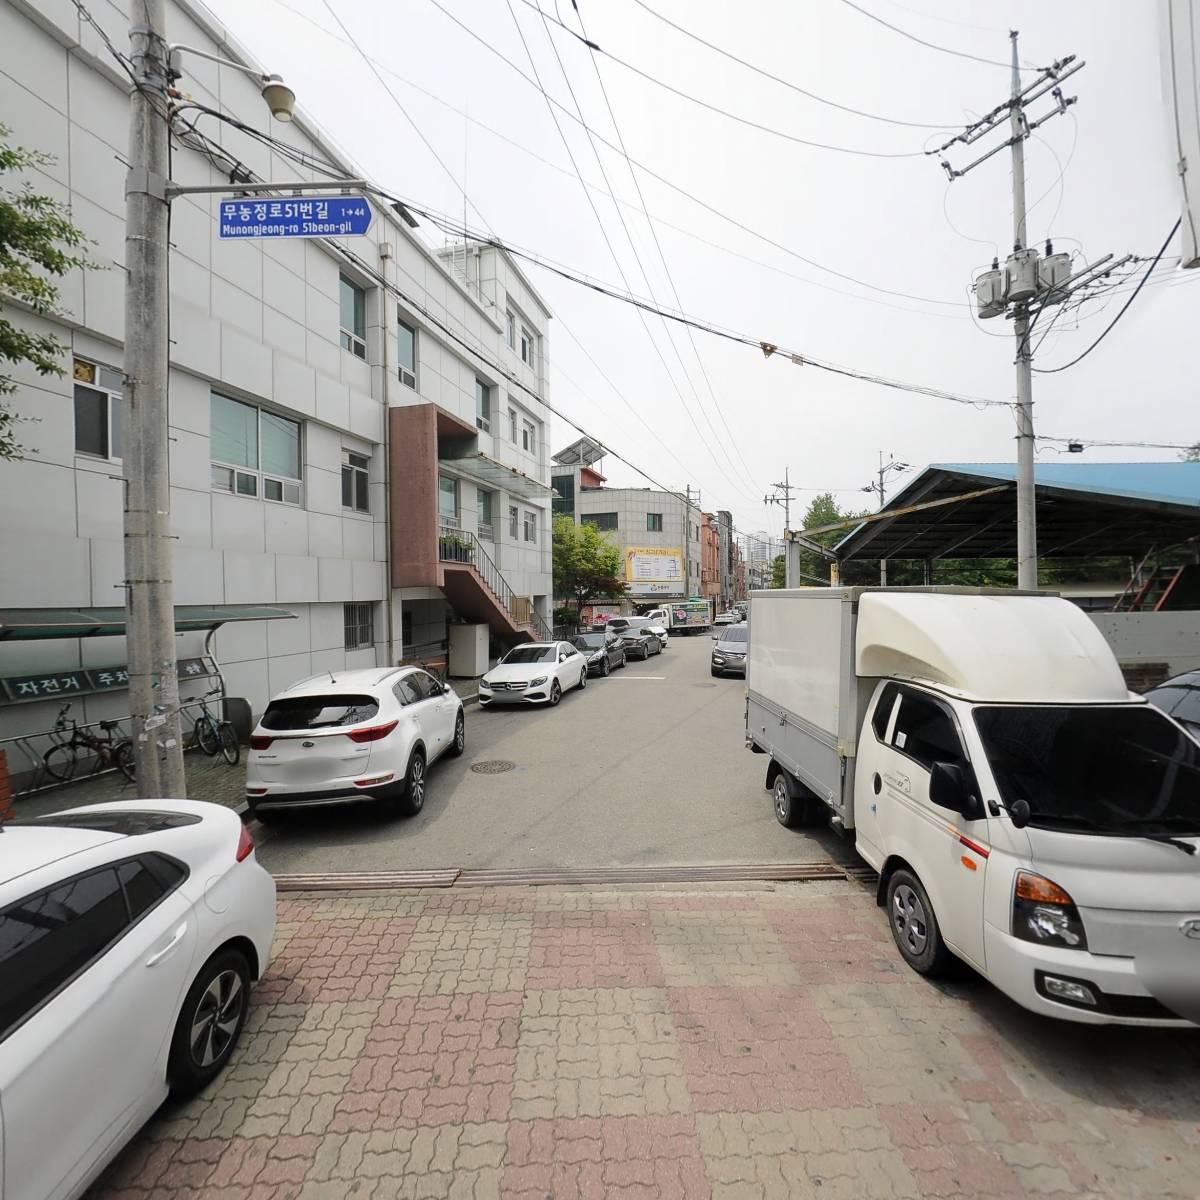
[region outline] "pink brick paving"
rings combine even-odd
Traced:
[[[721,1198],[816,1197],[826,1200],[920,1197],[1200,1197],[1200,1036],[1190,1034],[1073,1028],[1025,1015],[973,976],[935,987],[900,966],[869,890],[848,882],[791,885],[490,889],[283,899],[276,955],[231,1068],[194,1101],[165,1107],[93,1189],[90,1200],[315,1200],[322,1198],[513,1197]]]

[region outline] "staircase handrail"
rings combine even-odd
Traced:
[[[516,624],[532,626],[545,641],[552,640],[551,629],[530,602],[527,616],[518,615],[515,594],[495,562],[484,548],[481,541],[473,531],[439,526],[439,556],[448,561],[460,561],[474,567],[490,590],[497,596]],[[443,541],[466,542],[466,554],[462,557],[443,554],[442,545]]]

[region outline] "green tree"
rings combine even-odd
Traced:
[[[775,556],[772,562],[771,585],[772,588],[784,588],[786,585],[786,559],[784,554]]]
[[[867,513],[840,509],[832,493],[823,493],[813,499],[804,516],[801,528],[807,529],[864,517]],[[801,548],[798,557],[802,584],[816,584],[830,579],[830,560],[814,551]],[[878,582],[878,566],[868,561],[847,563],[842,572],[842,583],[863,583]],[[831,548],[848,535],[853,526],[810,536],[810,540]]]
[[[54,160],[41,152],[7,144],[8,128],[0,124],[0,313],[5,302],[44,317],[62,316],[59,288],[55,281],[73,268],[91,266],[80,251],[89,241],[71,221],[68,207],[53,198],[36,193],[28,181],[16,186],[8,182],[14,172],[47,166]],[[29,363],[41,376],[65,374],[61,360],[69,349],[50,333],[24,330],[0,315],[0,363]],[[0,459],[20,459],[24,449],[16,440],[18,417],[0,398]],[[17,385],[11,377],[0,373],[0,397],[13,394]]]
[[[1200,441],[1183,452],[1180,456],[1182,460],[1192,462],[1200,462]]]
[[[592,524],[576,525],[570,516],[559,514],[553,518],[553,575],[555,596],[573,602],[576,614],[593,599],[618,597],[625,592],[625,584],[619,577],[622,559],[619,547]]]

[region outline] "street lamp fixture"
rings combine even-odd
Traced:
[[[263,98],[274,118],[282,122],[291,122],[294,118],[295,92],[285,84],[279,74],[265,74],[244,65],[197,48],[179,44],[170,44],[169,49],[169,70],[172,83],[182,76],[181,55],[185,52],[234,69],[251,76],[258,81]]]

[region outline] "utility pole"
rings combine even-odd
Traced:
[[[1070,293],[1065,286],[1074,281],[1069,254],[1055,255],[1048,238],[1045,258],[1028,246],[1023,143],[1038,127],[1077,101],[1063,96],[1060,83],[1086,65],[1072,55],[1052,63],[1031,83],[1022,87],[1018,55],[1018,32],[1011,30],[1011,82],[1009,99],[931,153],[940,155],[956,144],[969,145],[1007,123],[1010,137],[959,170],[942,157],[941,164],[953,182],[1006,146],[1011,149],[1013,224],[1013,249],[1002,270],[998,261],[974,282],[979,316],[986,319],[1004,314],[1012,318],[1016,342],[1017,516],[1018,588],[1036,590],[1038,579],[1034,461],[1035,443],[1033,417],[1031,329],[1046,306],[1061,303]],[[1049,93],[1056,106],[1032,123],[1026,116],[1026,108]]]
[[[878,467],[876,481],[868,484],[862,490],[877,495],[879,507],[882,511],[886,501],[885,480],[888,475],[893,472],[898,472],[910,469],[908,464],[895,459],[889,450],[889,462],[884,463],[884,453],[881,449],[878,453]],[[883,557],[880,561],[880,586],[886,586],[888,565],[887,559]]]
[[[171,559],[168,454],[168,216],[169,130],[167,119],[169,72],[164,0],[142,0],[132,8],[131,59],[137,82],[130,97],[129,169],[126,182],[125,287],[125,373],[124,514],[127,655],[137,794],[141,797],[187,797],[179,703]]]
[[[691,598],[691,561],[690,557],[692,497],[693,491],[689,483],[685,488],[686,504],[684,519],[684,570],[685,574],[684,591],[684,600]],[[702,540],[698,539],[698,556],[701,581],[703,570],[703,545]],[[699,515],[700,491],[698,487],[695,491],[695,505]],[[701,524],[698,519],[697,525]]]
[[[776,505],[784,508],[785,574],[785,587],[793,587],[798,581],[798,563],[792,562],[798,551],[794,549],[788,535],[791,529],[790,514],[791,493],[796,490],[790,483],[788,470],[785,466],[784,481],[771,484],[774,493],[764,496],[764,505]]]

